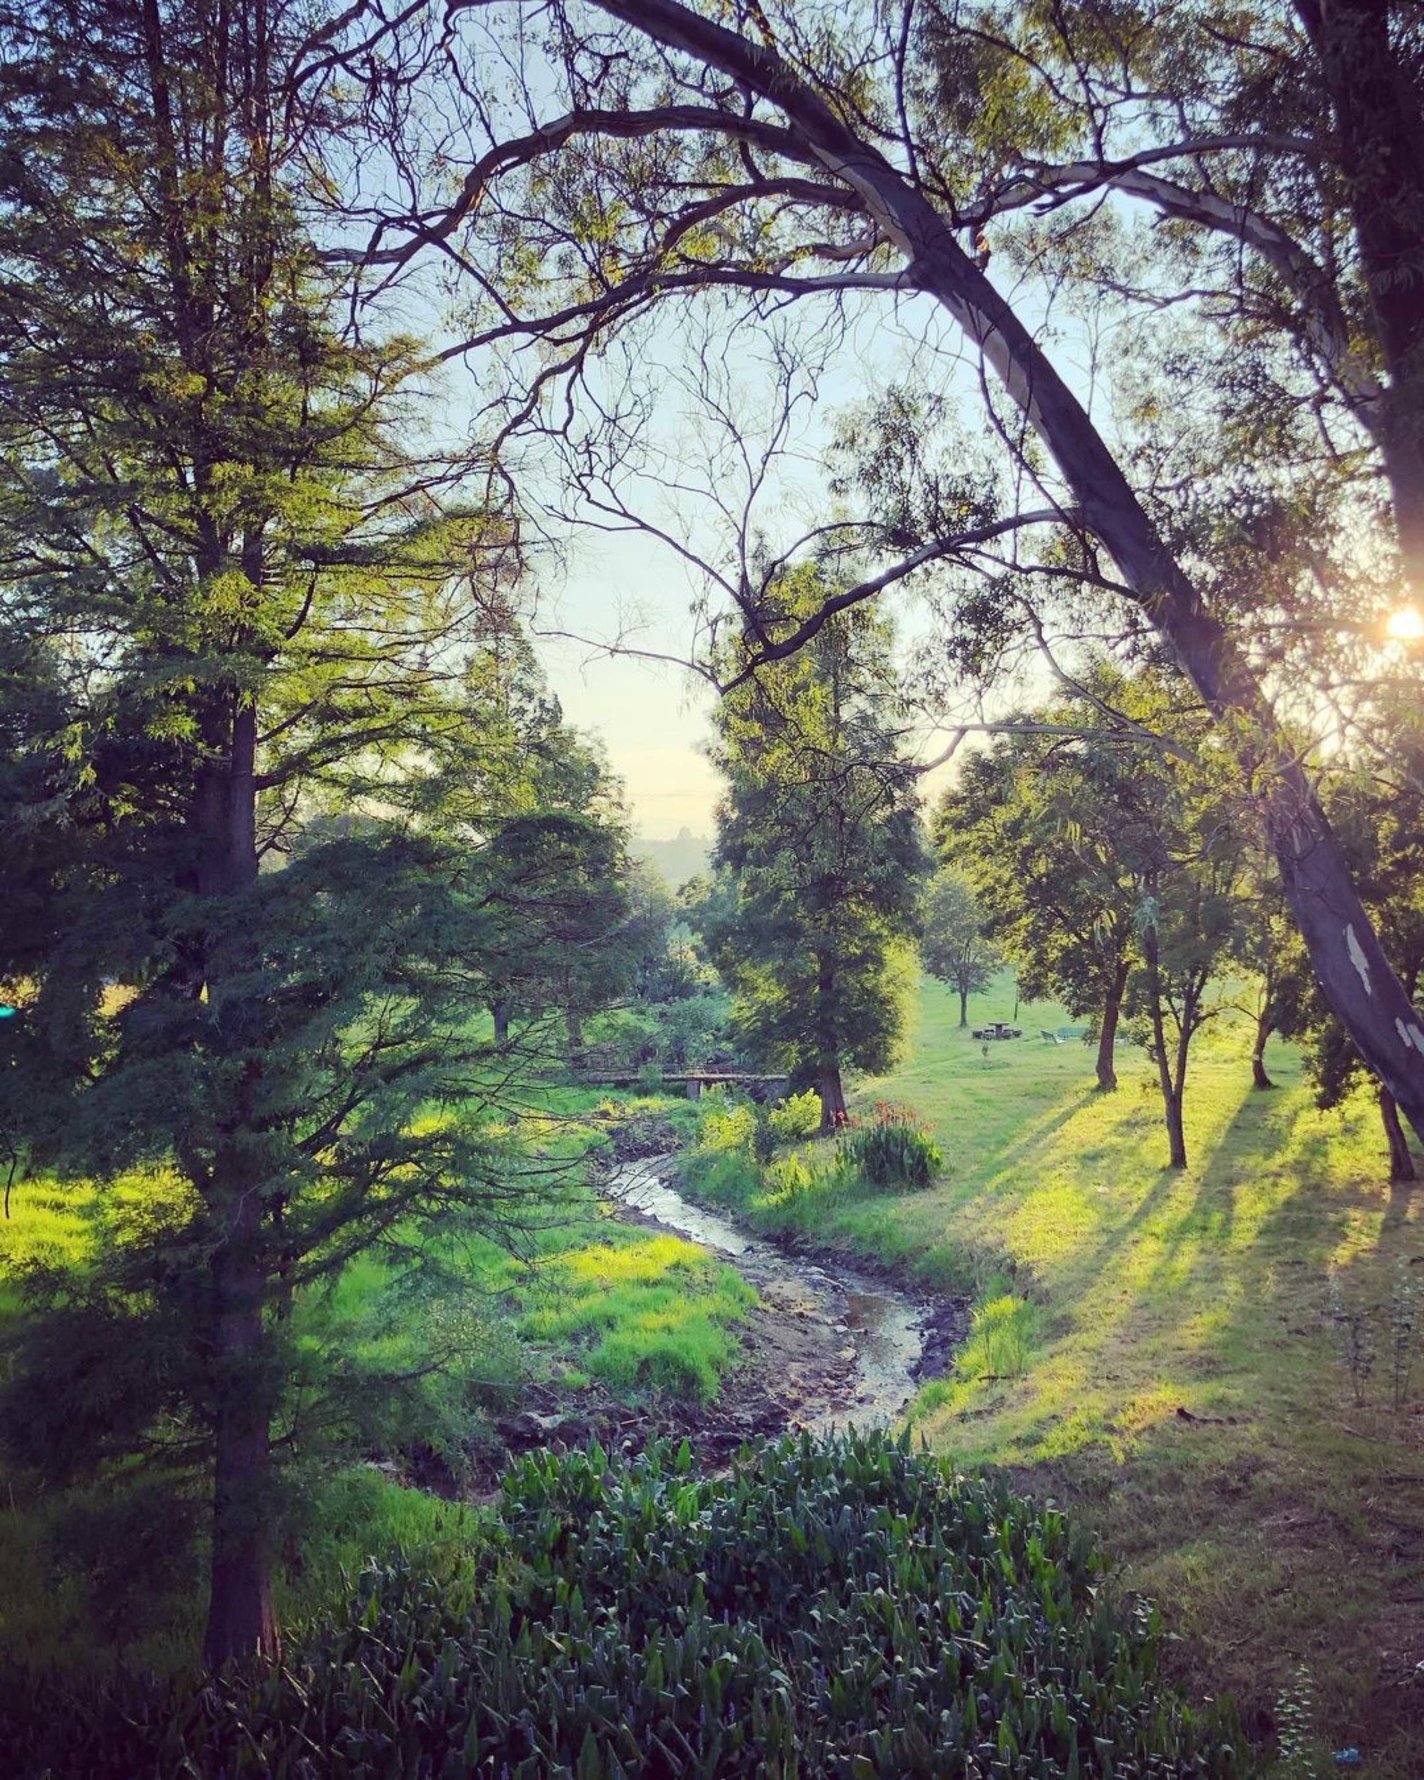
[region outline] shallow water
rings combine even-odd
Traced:
[[[623,1164],[605,1188],[608,1197],[664,1227],[732,1261],[776,1313],[825,1322],[827,1347],[854,1348],[854,1373],[850,1390],[807,1414],[805,1424],[814,1429],[882,1426],[900,1416],[918,1389],[915,1371],[926,1347],[929,1306],[848,1266],[823,1265],[786,1254],[770,1243],[750,1235],[726,1217],[686,1200],[668,1178],[665,1159]]]

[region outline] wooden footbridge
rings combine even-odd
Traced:
[[[789,1086],[789,1076],[708,1071],[648,1074],[642,1068],[617,1072],[578,1073],[577,1079],[581,1085],[627,1088],[642,1087],[655,1088],[684,1087],[689,1099],[699,1099],[704,1088],[739,1087],[757,1101],[784,1097]]]

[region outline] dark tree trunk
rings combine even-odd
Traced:
[[[1097,1090],[1101,1092],[1113,1092],[1118,1085],[1115,1069],[1115,1038],[1119,1022],[1122,1002],[1130,967],[1127,959],[1120,959],[1117,964],[1104,1001],[1096,1060],[1096,1074]]]
[[[269,1296],[280,1296],[283,1258],[279,1252],[264,1257],[264,1220],[278,1199],[243,1155],[243,1139],[251,1131],[263,1064],[260,1045],[242,1055],[223,1122],[230,1137],[218,1145],[204,1197],[219,1237],[211,1265],[210,1345],[214,1449],[211,1578],[205,1657],[210,1666],[277,1656],[278,1634],[270,1580],[267,1529],[271,1516],[270,1428],[276,1394],[265,1314]],[[252,890],[257,881],[255,766],[257,715],[252,701],[242,701],[218,719],[225,744],[200,781],[195,821],[202,847],[198,886],[205,895],[227,898]],[[207,937],[205,977],[212,1001],[221,1001],[225,986],[253,969],[252,935],[242,922],[216,917]],[[270,1248],[280,1251],[274,1226]],[[248,568],[260,577],[260,561]]]
[[[1174,1168],[1184,1170],[1188,1165],[1184,1126],[1182,1098],[1174,1091],[1168,1088],[1164,1104],[1165,1122],[1169,1140],[1169,1165]]]
[[[507,998],[499,997],[491,1004],[495,1041],[500,1046],[507,1044],[509,1036],[510,1006]]]
[[[1072,493],[1082,524],[1110,553],[1125,583],[1211,711],[1221,718],[1246,777],[1259,796],[1288,901],[1324,992],[1367,1065],[1392,1094],[1416,1131],[1424,1138],[1424,1028],[1389,963],[1304,770],[1283,736],[1251,668],[1170,551],[1087,412],[1010,305],[960,244],[953,229],[915,182],[858,133],[775,52],[672,0],[597,0],[603,10],[731,75],[778,109],[799,146],[854,191],[870,219],[904,256],[903,288],[922,292],[941,305],[974,344],[1055,461]],[[1352,0],[1341,12],[1364,13],[1364,0]]]
[[[1155,925],[1147,925],[1143,931],[1143,946],[1148,978],[1149,1008],[1153,1034],[1153,1045],[1164,1109],[1164,1119],[1169,1139],[1169,1166],[1183,1170],[1187,1164],[1180,1079],[1184,1072],[1184,1061],[1179,1045],[1176,1074],[1168,1054],[1161,987],[1158,939]]]
[[[968,990],[961,986],[958,991],[960,1006],[960,1012],[959,1025],[961,1029],[968,1026],[967,1009]]]
[[[570,1062],[576,1066],[583,1061],[584,1039],[581,1011],[575,1004],[569,1004],[565,1010],[566,1031]]]
[[[834,1130],[845,1121],[846,1106],[840,1069],[835,1063],[824,1063],[818,1068],[815,1083],[821,1106],[821,1133],[826,1134]]]
[[[1339,159],[1388,382],[1381,405],[1383,424],[1375,429],[1382,447],[1408,578],[1417,590],[1424,582],[1424,116],[1412,70],[1405,67],[1391,39],[1390,8],[1378,0],[1302,0],[1298,7],[1316,52],[1335,119]]]
[[[1182,1168],[1188,1166],[1184,1122],[1185,1086],[1187,1077],[1189,1048],[1196,1021],[1196,1003],[1194,997],[1186,996],[1182,1007],[1170,1101],[1167,1110],[1170,1160],[1173,1167]]]
[[[1391,1183],[1413,1183],[1418,1177],[1413,1157],[1394,1102],[1386,1089],[1380,1088],[1378,1094],[1379,1109],[1388,1147]]]
[[[252,1188],[237,1192],[229,1233],[213,1262],[215,1384],[217,1396],[210,1604],[204,1647],[207,1664],[215,1670],[232,1661],[277,1658],[279,1642],[269,1574],[268,1525],[270,1518],[270,1387],[263,1375],[267,1340],[263,1311],[266,1284],[255,1250],[261,1213],[261,1197]]]

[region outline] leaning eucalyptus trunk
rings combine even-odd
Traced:
[[[1418,1178],[1415,1163],[1395,1105],[1387,1090],[1380,1088],[1378,1095],[1378,1103],[1388,1148],[1391,1183],[1413,1183]]]
[[[1424,1028],[1393,970],[1357,893],[1338,842],[1250,667],[1162,539],[1090,416],[1011,307],[957,240],[953,219],[942,216],[920,187],[804,81],[780,55],[674,0],[597,0],[603,11],[729,75],[781,114],[790,142],[829,179],[849,187],[879,238],[902,254],[901,291],[923,293],[938,303],[981,353],[1024,419],[1055,462],[1076,503],[1078,523],[1110,554],[1125,586],[1217,719],[1261,810],[1290,906],[1324,993],[1364,1060],[1424,1138]],[[1357,0],[1340,12],[1368,10]]]

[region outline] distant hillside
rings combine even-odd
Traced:
[[[712,843],[709,837],[694,835],[684,826],[673,840],[652,840],[637,835],[630,845],[634,856],[654,866],[674,890],[689,880],[708,871]]]

